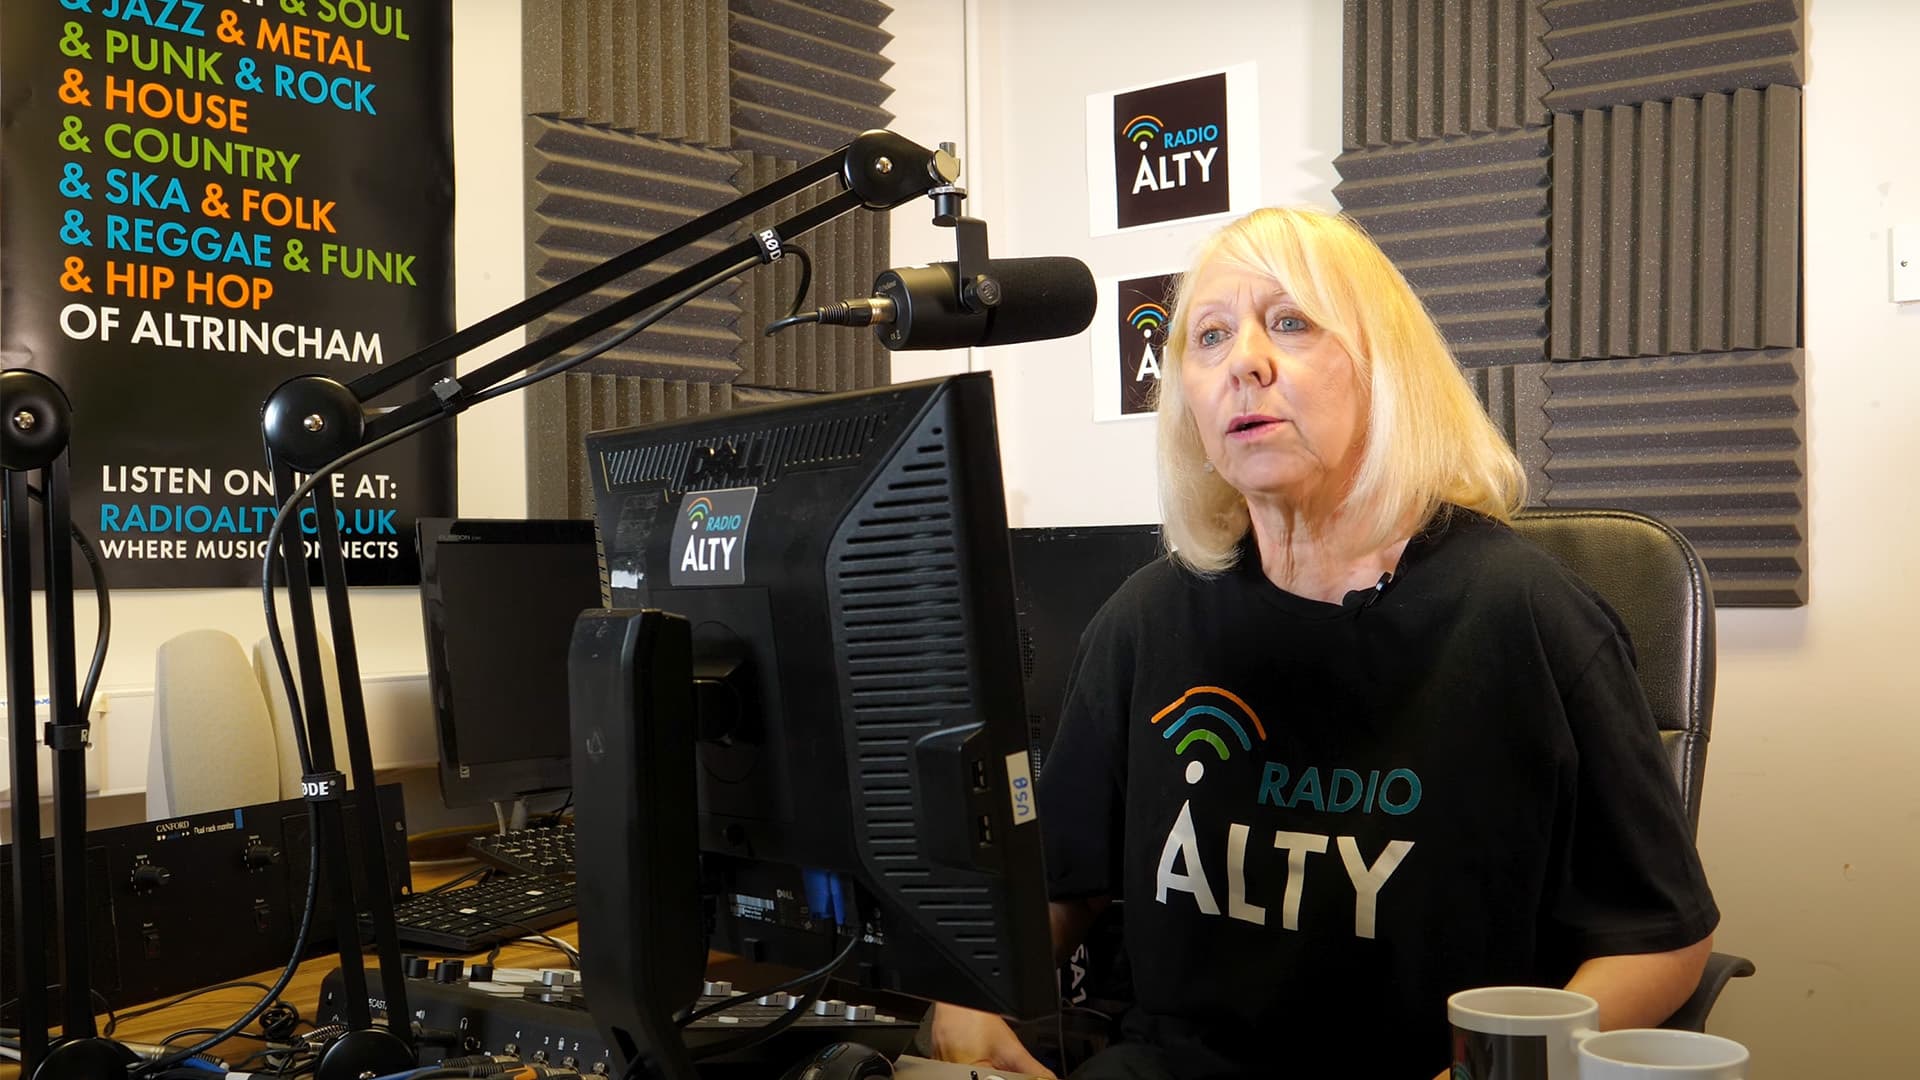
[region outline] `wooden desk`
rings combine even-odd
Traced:
[[[179,1031],[197,1028],[223,1029],[260,999],[260,989],[234,988],[203,994],[148,1014],[122,1019],[115,1028],[114,1038],[130,1042],[160,1043]],[[302,962],[279,999],[297,1009],[304,1020],[312,1021],[318,1013],[322,981],[339,966],[336,955],[324,954]],[[743,988],[769,985],[798,973],[789,969],[755,964],[727,954],[709,952],[708,977],[729,980]],[[550,947],[517,943],[502,947],[497,964],[504,967],[545,968],[569,966],[565,957]],[[414,864],[412,875],[414,889],[424,891],[474,869],[477,863]],[[857,1000],[876,1002],[893,1015],[911,1016],[924,1006],[889,995],[869,992],[846,995]],[[254,1055],[263,1045],[256,1039],[234,1038],[210,1050],[232,1063]],[[579,930],[574,922],[544,932],[577,947]],[[270,986],[277,980],[281,970],[277,968],[242,978]],[[0,1080],[10,1080],[19,1073],[17,1066],[0,1061]],[[118,1010],[122,1016],[158,1003],[149,1003]],[[210,1032],[177,1041],[180,1047],[191,1045]],[[450,954],[424,949],[425,954],[439,959]],[[377,968],[377,959],[367,956],[369,971]],[[103,1032],[107,1019],[104,1014],[96,1021]],[[485,959],[484,952],[466,960]]]

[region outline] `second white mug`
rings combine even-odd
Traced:
[[[1578,1048],[1579,1080],[1649,1080],[1657,1077],[1666,1080],[1746,1080],[1749,1054],[1744,1046],[1732,1040],[1697,1032],[1656,1029],[1622,1029],[1583,1038]]]

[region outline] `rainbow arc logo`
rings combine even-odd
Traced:
[[[1241,697],[1216,685],[1193,686],[1150,718],[1150,724],[1157,727],[1172,717],[1161,730],[1162,740],[1172,743],[1174,755],[1179,758],[1197,743],[1210,748],[1221,762],[1230,760],[1236,744],[1241,752],[1251,752],[1255,735],[1262,743],[1268,736],[1260,719]],[[1200,759],[1189,762],[1186,775],[1188,783],[1196,783],[1204,771]]]
[[[704,496],[695,498],[689,505],[686,512],[687,521],[696,524],[704,520],[712,514],[714,508],[712,502]]]
[[[1148,145],[1161,136],[1164,126],[1159,118],[1150,114],[1143,114],[1130,119],[1123,128],[1124,136],[1128,141],[1135,142],[1144,153]]]
[[[1127,323],[1135,329],[1146,332],[1164,325],[1169,321],[1170,315],[1166,308],[1158,303],[1147,302],[1138,305],[1131,310],[1127,317]]]

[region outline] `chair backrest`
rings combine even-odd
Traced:
[[[1530,508],[1517,515],[1512,527],[1524,538],[1552,554],[1605,599],[1625,623],[1635,651],[1637,671],[1672,763],[1691,824],[1697,829],[1707,744],[1710,732],[1715,671],[1713,601],[1704,562],[1680,533],[1655,519],[1630,511],[1606,509]]]

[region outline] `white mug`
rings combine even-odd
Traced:
[[[1598,1005],[1586,995],[1559,989],[1517,986],[1480,988],[1451,995],[1447,1013],[1454,1030],[1454,1080],[1745,1080],[1749,1052],[1733,1040],[1692,1032],[1635,1028],[1603,1033],[1597,1031]]]
[[[1577,1074],[1575,1051],[1580,1039],[1597,1033],[1598,1005],[1591,997],[1571,991],[1540,987],[1510,986],[1480,988],[1458,992],[1448,998],[1448,1018],[1454,1029],[1453,1080],[1574,1080]]]
[[[1651,1080],[1656,1077],[1668,1080],[1746,1080],[1749,1051],[1733,1040],[1697,1032],[1656,1029],[1622,1029],[1588,1037],[1578,1045],[1579,1080]]]

